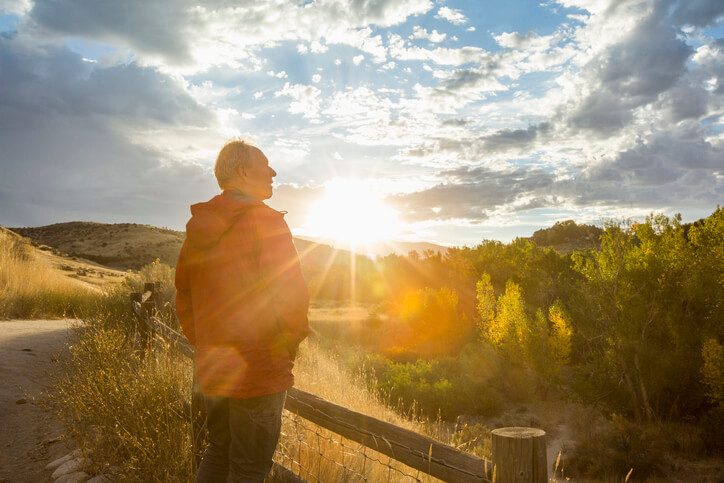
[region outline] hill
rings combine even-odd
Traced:
[[[162,262],[171,266],[175,266],[182,245],[185,239],[185,232],[132,223],[112,224],[76,221],[37,227],[9,228],[14,232],[55,250],[58,255],[67,254],[69,258],[75,257],[92,261],[121,270],[136,270],[158,259]],[[304,266],[323,266],[349,263],[351,252],[336,249],[332,246],[303,239],[294,238]]]
[[[14,232],[31,239],[38,243],[47,245],[69,255],[89,260],[121,270],[137,269],[159,258],[164,263],[174,266],[186,234],[177,231],[132,223],[110,224],[74,221],[33,228],[9,228]]]
[[[98,288],[122,280],[126,272],[104,266],[98,263],[62,252],[56,248],[21,235],[10,229],[0,226],[0,237],[3,246],[8,247],[23,258],[34,260],[49,267],[53,271],[58,272],[77,283]]]

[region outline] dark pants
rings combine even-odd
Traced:
[[[284,392],[248,399],[242,399],[204,396],[207,413],[208,445],[203,456],[196,479],[196,483],[249,482],[262,482],[271,470],[272,460],[281,430],[281,415],[286,396]]]

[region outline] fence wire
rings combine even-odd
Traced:
[[[442,481],[402,464],[393,459],[314,424],[284,409],[281,438],[275,457],[276,461],[304,479],[311,482],[420,482],[429,483]]]

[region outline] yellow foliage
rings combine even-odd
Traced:
[[[477,307],[480,320],[480,329],[483,334],[487,334],[494,324],[495,314],[495,297],[489,274],[483,273],[480,279],[477,283],[476,289]]]
[[[704,362],[703,366],[701,370],[703,378],[702,382],[707,386],[707,390],[706,394],[710,401],[715,404],[724,405],[724,347],[714,339],[710,338],[704,341],[702,348],[702,355]]]
[[[570,360],[572,330],[570,320],[563,310],[559,302],[557,300],[549,309],[549,320],[551,324],[550,333],[548,340],[549,354],[555,363],[560,364],[567,364]]]

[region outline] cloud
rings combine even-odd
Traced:
[[[671,18],[674,24],[678,26],[685,26],[706,27],[715,25],[724,15],[724,3],[714,0],[679,0],[671,2],[672,6]]]
[[[301,114],[305,118],[312,120],[318,119],[322,101],[321,96],[321,91],[317,88],[313,86],[300,84],[291,84],[287,82],[281,90],[274,93],[275,97],[286,96],[292,99],[288,109],[291,114]]]
[[[437,43],[442,42],[446,38],[447,34],[437,32],[437,30],[433,30],[432,32],[429,32],[425,29],[419,26],[415,26],[413,30],[413,34],[408,38],[415,39],[423,39],[428,40],[433,43]]]
[[[460,11],[456,9],[452,9],[448,7],[441,7],[435,17],[438,18],[444,19],[456,25],[461,25],[467,22],[468,20]]]
[[[423,14],[433,7],[431,0],[378,0],[367,2],[352,0],[325,0],[300,4],[283,0],[260,2],[242,0],[231,5],[221,0],[199,3],[186,0],[161,0],[153,2],[134,0],[110,4],[89,0],[37,0],[29,13],[29,18],[43,30],[71,37],[84,37],[120,47],[130,47],[144,64],[149,63],[187,71],[200,71],[215,65],[226,65],[258,71],[263,62],[256,57],[260,49],[282,41],[310,42],[309,48],[303,44],[299,49],[303,54],[309,49],[315,53],[324,53],[328,47],[319,42],[324,37],[328,44],[350,45],[372,55],[376,62],[384,62],[384,49],[378,36],[372,36],[369,24],[384,28],[400,24],[412,16]]]
[[[1,38],[0,45],[0,143],[3,147],[0,157],[0,190],[4,198],[0,211],[3,224],[30,225],[77,219],[129,221],[182,226],[191,196],[213,192],[214,184],[209,168],[201,163],[202,158],[191,156],[221,142],[216,136],[205,134],[216,122],[213,113],[195,102],[179,83],[153,69],[132,64],[105,68],[83,61],[80,56],[63,48],[49,48],[42,51],[26,49],[13,39]],[[136,137],[139,132],[152,131],[157,138],[172,138],[180,133],[189,134],[182,146]]]
[[[696,64],[694,71],[697,75],[698,79],[702,84],[706,83],[710,83],[712,92],[718,95],[724,95],[724,38],[713,41],[698,48],[692,59]]]
[[[543,206],[545,196],[542,192],[554,183],[554,175],[539,169],[518,169],[498,171],[483,167],[477,168],[463,168],[439,173],[446,181],[422,191],[396,196],[386,200],[397,208],[406,221],[413,222],[435,219],[440,220],[468,220],[480,222],[488,218],[497,211],[514,204],[523,197],[530,197],[531,193],[539,193],[538,197],[528,199],[525,209],[530,209],[535,204]]]
[[[472,63],[480,64],[484,63],[492,57],[492,54],[481,48],[468,46],[455,49],[438,47],[434,49],[426,49],[415,46],[406,41],[401,36],[394,34],[389,36],[388,49],[391,57],[401,60],[431,61],[441,65],[453,65],[457,66]]]
[[[602,209],[638,207],[647,211],[657,211],[668,208],[709,208],[724,199],[724,141],[708,142],[705,131],[697,122],[689,121],[670,131],[655,133],[639,141],[635,146],[606,158],[589,160],[588,164],[579,169],[572,168],[556,171],[545,170],[537,167],[516,167],[497,169],[486,167],[463,167],[437,173],[442,182],[420,191],[392,197],[391,201],[409,221],[416,222],[427,220],[466,220],[479,223],[491,217],[538,208],[579,209],[598,207]],[[532,131],[518,130],[487,137],[497,141],[512,142],[521,137],[525,143]],[[456,147],[440,145],[440,149]]]
[[[659,18],[652,16],[641,22],[620,41],[609,46],[587,63],[578,76],[578,91],[563,108],[563,114],[569,126],[575,129],[583,129],[602,136],[608,136],[622,129],[633,121],[636,109],[655,102],[659,95],[674,87],[687,72],[686,63],[694,51],[685,42],[677,37],[676,31],[661,22]]]
[[[640,141],[636,145],[608,160],[604,159],[590,165],[577,178],[571,192],[577,205],[603,204],[620,205],[634,204],[658,209],[669,206],[712,206],[724,197],[724,184],[721,180],[724,173],[724,142],[713,143],[706,140],[706,133],[697,123],[689,122],[667,132],[656,133]]]

